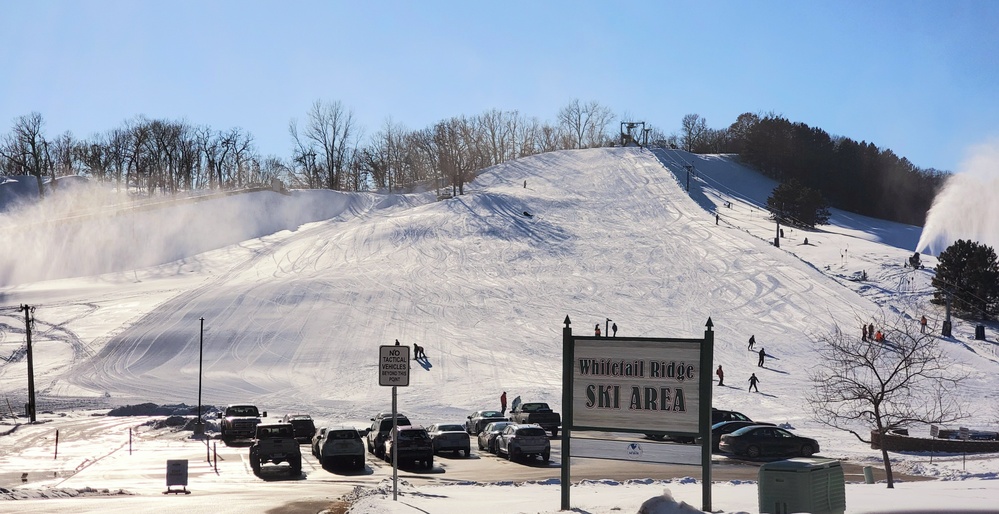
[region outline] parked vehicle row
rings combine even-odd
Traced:
[[[519,404],[510,420],[499,411],[481,410],[468,415],[464,423],[437,423],[425,428],[413,424],[405,414],[378,413],[372,420],[371,427],[362,430],[342,425],[317,428],[311,416],[304,414],[287,414],[277,423],[260,423],[260,411],[250,405],[229,406],[220,417],[229,421],[226,425],[226,436],[233,436],[251,425],[254,430],[254,442],[250,449],[250,462],[256,474],[263,463],[288,463],[292,473],[300,473],[302,463],[298,444],[309,444],[312,453],[325,468],[341,465],[351,469],[365,469],[365,449],[379,458],[391,462],[394,444],[400,464],[417,463],[428,469],[432,468],[435,455],[445,451],[464,458],[470,457],[470,434],[475,436],[478,449],[513,461],[534,458],[550,463],[551,451],[549,432],[554,436],[559,427],[551,428],[554,419],[561,419],[543,403]],[[758,422],[737,411],[712,409],[712,451],[751,458],[775,456],[810,456],[819,452],[819,442],[766,422]],[[548,425],[516,422],[526,413],[555,414],[555,418],[540,415]],[[646,434],[656,440],[666,438],[665,434]],[[682,442],[694,438],[671,438]]]

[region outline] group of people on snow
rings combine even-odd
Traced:
[[[610,327],[610,328],[612,332],[612,337],[616,337],[616,333],[618,329],[618,328],[615,321]],[[596,324],[595,325],[595,337],[601,337],[601,331],[600,324],[598,323]]]
[[[756,342],[755,338],[755,334],[750,336],[748,343],[748,350],[758,354],[758,367],[764,367],[766,357],[772,356],[766,353],[765,348],[761,347],[758,351],[755,351],[755,346]],[[749,390],[759,392],[758,387],[759,379],[753,372],[749,380],[750,385]],[[718,378],[718,386],[724,386],[724,372],[723,368],[720,364],[716,369],[715,373]]]

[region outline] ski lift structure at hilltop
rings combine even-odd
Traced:
[[[651,130],[645,126],[645,121],[623,121],[620,125],[621,146],[636,146],[643,147],[647,146],[648,134]]]

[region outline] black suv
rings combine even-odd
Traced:
[[[737,411],[723,410],[712,408],[712,425],[716,424],[723,421],[752,421],[749,417]]]
[[[289,414],[282,417],[282,422],[292,424],[295,438],[300,444],[310,444],[316,432],[316,428],[313,420],[310,415],[302,414]]]
[[[752,421],[748,416],[736,411],[712,408],[711,426],[723,421]],[[696,439],[692,437],[674,436],[667,436],[666,434],[646,433],[645,436],[650,439],[661,441],[668,437],[674,441],[684,443],[694,443]]]
[[[426,469],[433,468],[434,453],[432,441],[428,433],[423,427],[405,426],[398,426],[396,430],[398,435],[396,437],[398,444],[397,452],[399,463],[421,462]],[[391,430],[391,426],[384,445],[384,458],[391,461],[393,452]],[[387,419],[391,424],[391,418]]]
[[[380,413],[373,418],[371,418],[372,424],[366,435],[366,442],[367,450],[375,455],[379,458],[384,458],[384,443],[389,436],[393,425],[392,413]],[[399,426],[407,426],[412,424],[406,416],[401,414],[396,414],[396,424]]]

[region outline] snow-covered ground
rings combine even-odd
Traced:
[[[398,340],[425,346],[432,367],[415,368],[410,387],[400,390],[400,409],[420,424],[463,419],[472,410],[497,407],[500,392],[561,407],[561,327],[568,315],[576,333],[586,335],[610,317],[623,337],[699,337],[709,316],[715,325],[715,362],[725,367],[727,387],[715,387],[713,405],[789,426],[819,441],[823,456],[878,466],[880,456],[848,433],[831,430],[813,420],[806,400],[816,341],[837,325],[847,332],[886,313],[929,317],[931,328],[941,325],[943,310],[928,303],[933,257],[923,256],[925,271],[902,266],[920,240],[920,229],[833,210],[831,224],[813,232],[785,228],[779,249],[771,245],[777,228],[761,207],[776,184],[726,157],[634,149],[592,149],[538,155],[490,168],[468,186],[466,195],[438,203],[432,194],[381,195],[296,190],[291,197],[262,192],[84,220],[41,223],[39,211],[1,215],[3,248],[25,250],[0,256],[0,357],[15,356],[24,343],[22,303],[35,307],[34,365],[41,409],[90,409],[145,402],[197,404],[200,328],[203,317],[203,403],[253,402],[273,413],[309,412],[321,422],[365,426],[372,413],[391,409],[389,392],[376,380],[378,346]],[[941,477],[941,481],[900,483],[895,490],[860,484],[848,485],[847,511],[990,509],[999,504],[995,457],[894,454],[896,472]],[[359,501],[353,512],[467,512],[488,504],[497,512],[556,512],[560,503],[557,483],[441,484],[437,481],[405,483],[399,503],[378,492]],[[83,440],[79,451],[58,464],[66,475],[23,485],[24,495],[50,487],[123,489],[137,494],[127,498],[30,501],[40,509],[121,505],[133,510],[167,509],[161,496],[162,477],[153,465],[141,479],[122,480],[77,470],[88,454],[109,455],[105,445]],[[949,357],[972,375],[956,394],[970,407],[966,427],[995,430],[996,326],[989,325],[987,342],[973,340],[974,325],[957,320],[953,338],[939,340]],[[677,499],[700,506],[700,485],[687,478],[663,483],[652,476],[647,482],[591,482],[574,487],[573,506],[589,514],[636,511],[641,503],[669,488]],[[755,512],[756,483],[715,483],[715,510]],[[15,407],[25,402],[27,375],[24,357],[0,362],[0,391]],[[42,455],[30,447],[7,445],[0,435],[0,471],[29,468]],[[220,494],[235,507],[239,495],[209,473],[197,494]],[[288,501],[301,497],[311,479],[267,491]],[[773,358],[763,370],[745,347],[750,334]],[[197,455],[199,442],[157,444],[151,434],[149,445]],[[746,392],[745,381],[753,371],[760,377],[760,394]],[[0,432],[43,429],[7,420]],[[687,192],[686,163],[696,168]],[[13,228],[27,224],[35,228],[28,236]]]

